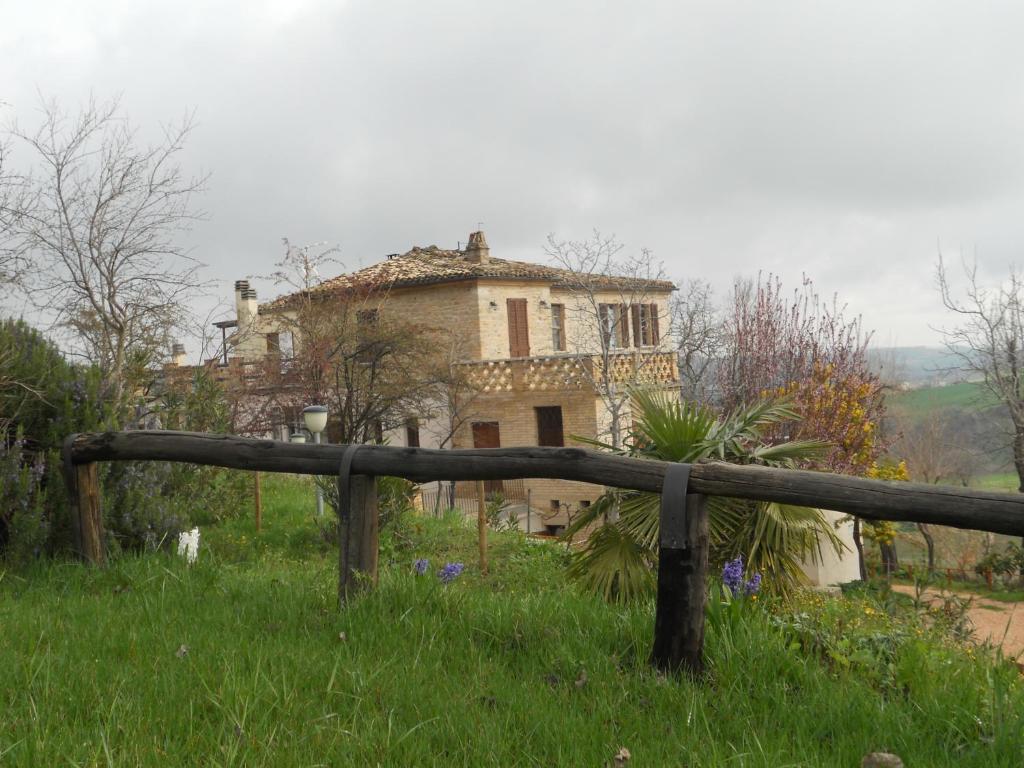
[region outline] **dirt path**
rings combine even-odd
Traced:
[[[971,607],[968,611],[968,616],[975,629],[975,637],[980,641],[990,641],[996,645],[1001,645],[1005,655],[1024,662],[1024,603],[1009,603],[992,600],[970,593],[954,591],[960,597],[972,599]],[[906,585],[893,585],[894,590],[905,594],[914,595],[914,588]],[[938,596],[938,592],[930,591],[925,593],[926,598],[930,595]]]

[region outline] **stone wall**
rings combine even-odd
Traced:
[[[566,446],[581,445],[573,440],[571,435],[593,436],[597,428],[597,413],[599,401],[592,392],[512,392],[478,396],[473,406],[474,415],[472,421],[499,422],[501,447],[534,446],[538,444],[537,422],[535,408],[546,406],[559,406],[562,410],[564,442]],[[532,507],[543,512],[550,510],[554,499],[577,510],[581,501],[593,502],[604,492],[602,487],[584,483],[540,478],[526,480]],[[457,434],[454,448],[473,448],[471,424],[467,423]],[[546,523],[552,525],[564,525],[567,519],[565,509]]]

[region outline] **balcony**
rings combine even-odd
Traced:
[[[470,370],[470,385],[482,392],[491,393],[526,391],[556,391],[592,389],[595,382],[605,381],[602,355],[561,354],[536,357],[468,362],[462,364]],[[670,386],[678,383],[678,371],[675,355],[671,353],[647,353],[631,349],[609,354],[610,383],[658,384]]]

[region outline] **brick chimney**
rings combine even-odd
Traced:
[[[471,232],[465,251],[465,256],[468,261],[479,264],[486,263],[489,259],[489,248],[483,231]]]
[[[179,367],[183,367],[187,365],[186,351],[184,345],[180,343],[175,343],[172,345],[171,360],[172,365]]]

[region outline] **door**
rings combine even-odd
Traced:
[[[500,435],[499,422],[472,422],[473,448],[500,448]],[[503,494],[503,484],[501,480],[484,480],[485,495]]]

